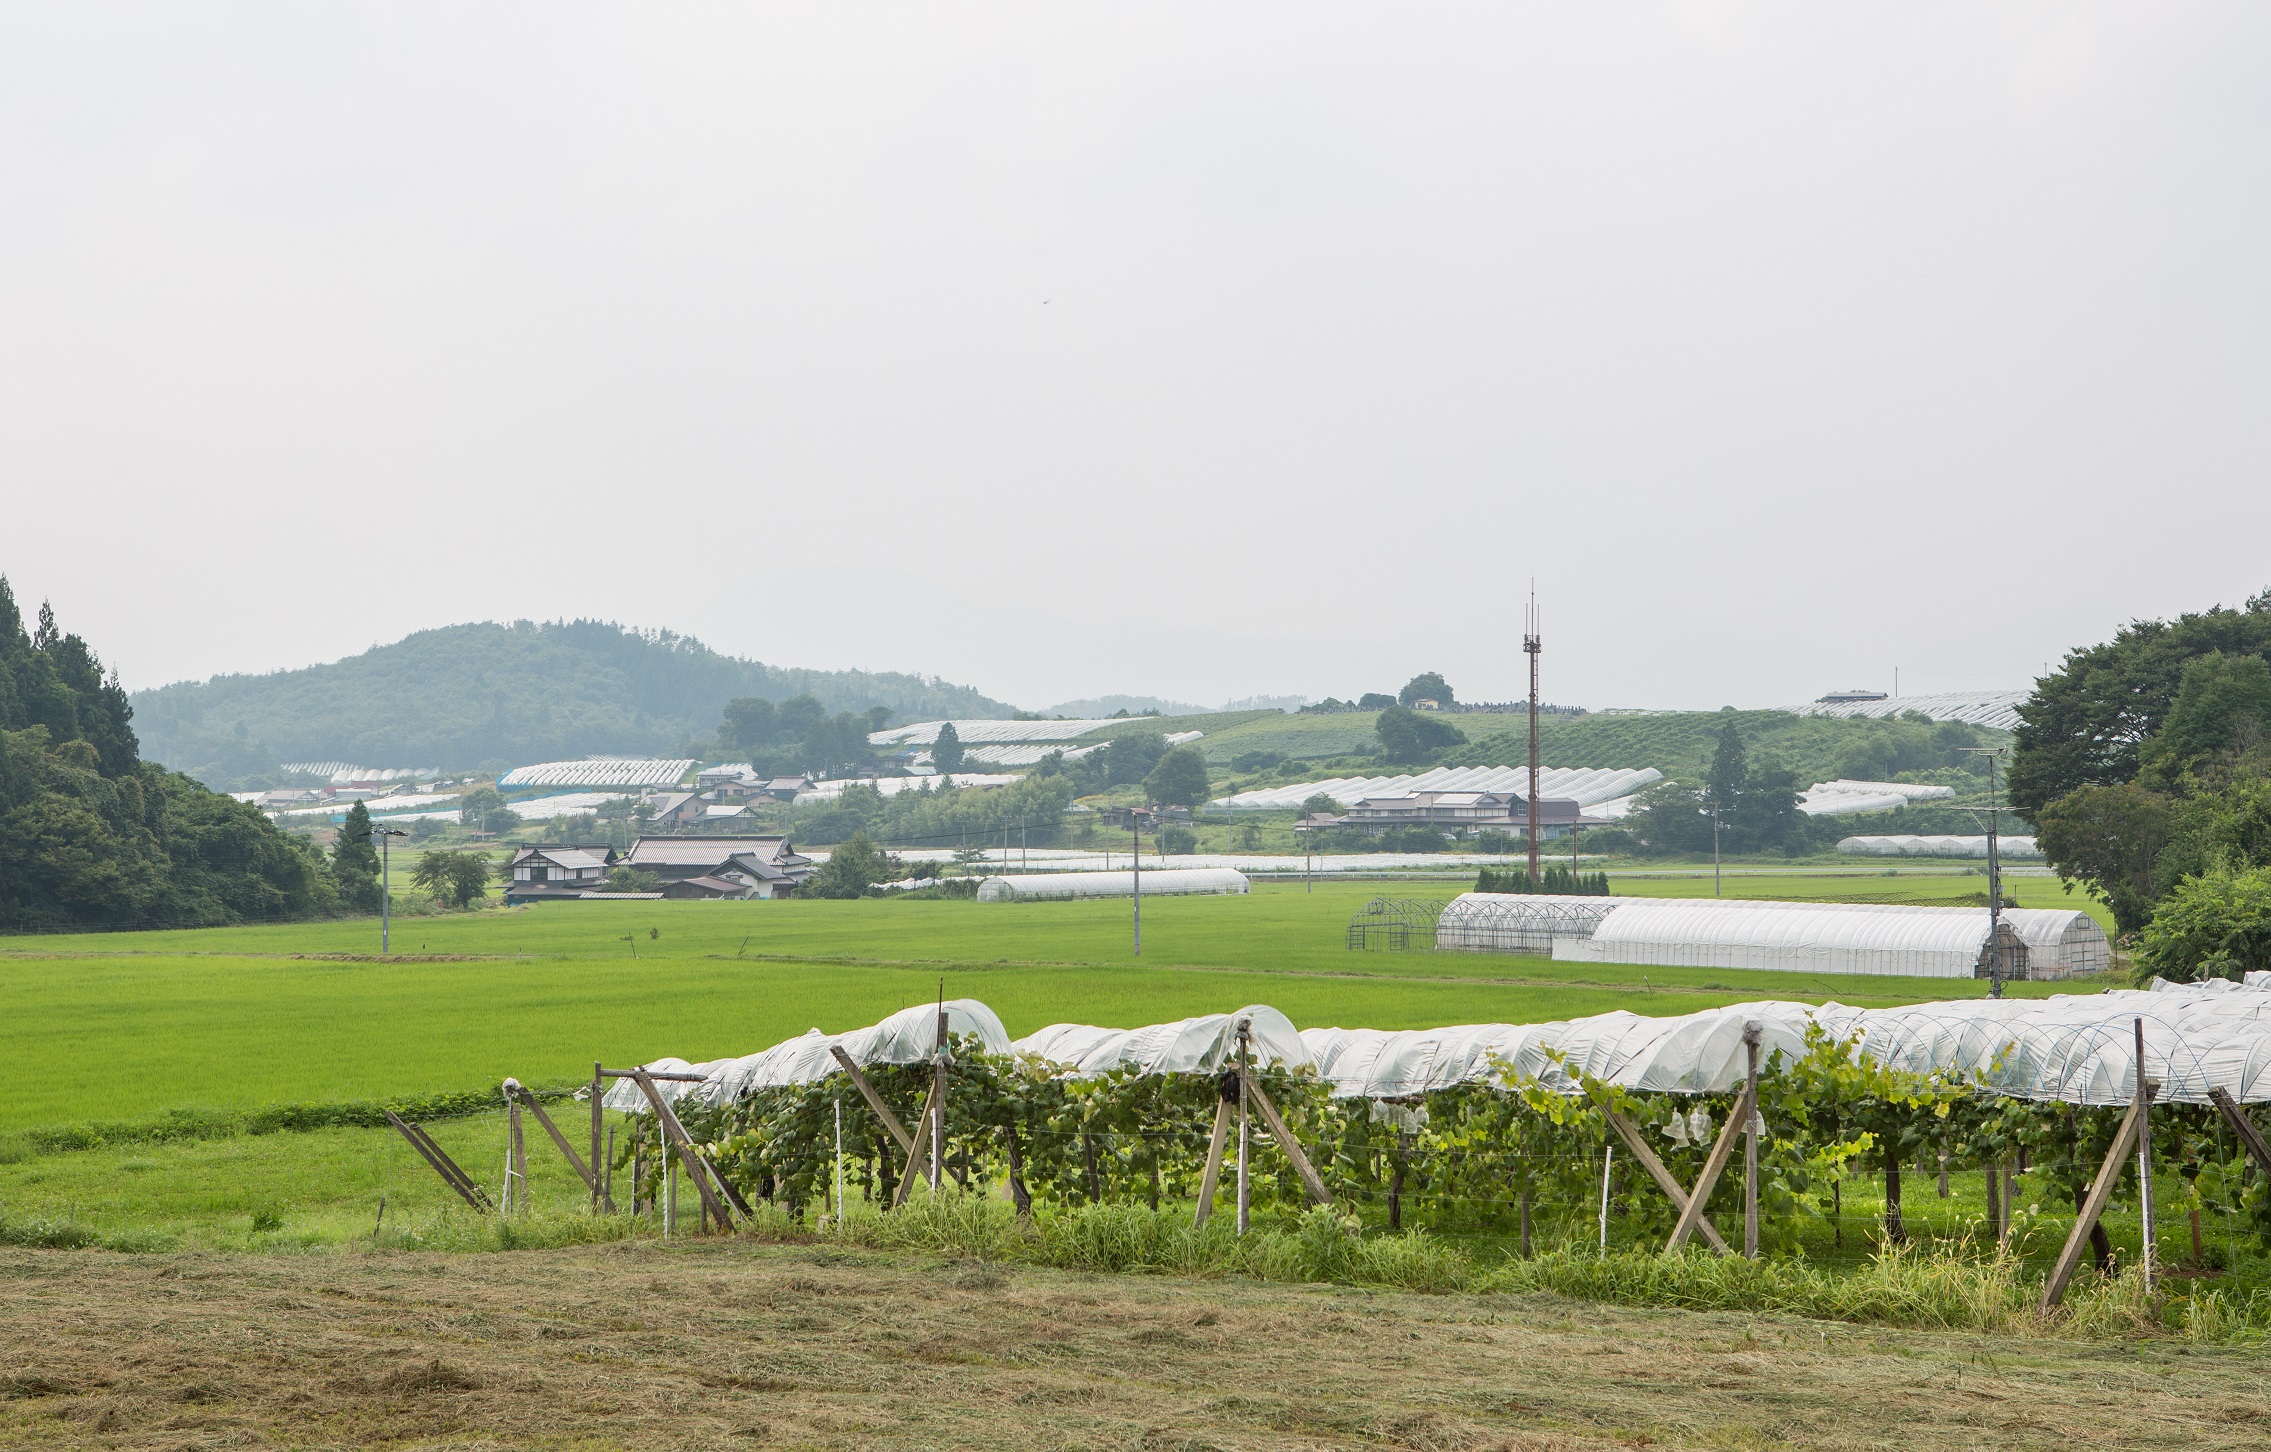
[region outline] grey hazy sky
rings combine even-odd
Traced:
[[[1938,690],[2023,684],[2043,662],[2132,618],[2239,600],[2271,583],[2271,235],[2271,7],[2156,4],[659,6],[7,4],[0,29],[0,571],[91,639],[132,685],[327,660],[423,627],[481,618],[595,616],[675,629],[771,662],[931,671],[1033,707],[1091,692],[1350,694],[1440,667],[1468,698],[1519,696],[1518,600],[1533,573],[1545,606],[1548,699],[1595,705],[1775,705],[1855,683]]]

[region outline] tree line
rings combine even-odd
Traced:
[[[2104,904],[2136,946],[2138,972],[2185,980],[2271,970],[2271,589],[2235,609],[2220,607],[2168,621],[2135,621],[2109,641],[2072,650],[2023,705],[2010,777],[2010,800],[2029,820],[2051,868]]]
[[[311,916],[332,910],[335,894],[331,876],[317,853],[279,831],[260,812],[142,758],[128,695],[81,636],[62,631],[44,603],[29,632],[6,577],[0,577],[0,928],[196,926]]]

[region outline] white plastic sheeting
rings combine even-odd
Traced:
[[[1982,835],[1890,835],[1845,837],[1838,842],[1836,849],[1840,854],[1873,856],[1987,858],[1988,837]],[[2034,836],[1999,836],[1998,850],[1999,856],[2017,858],[2040,858],[2043,854]]]
[[[1298,808],[1311,796],[1321,792],[1346,806],[1368,797],[1398,795],[1419,791],[1479,791],[1527,793],[1528,767],[1496,766],[1492,767],[1444,767],[1413,775],[1329,779],[1239,793],[1210,804],[1232,810],[1278,810]],[[1656,769],[1542,768],[1539,779],[1539,797],[1578,801],[1582,808],[1626,798],[1663,779]]]
[[[1540,894],[1464,893],[1447,904],[1437,921],[1435,943],[1437,950],[1551,953],[1553,939],[1564,937],[1587,938],[1620,903],[1611,897]]]
[[[1833,815],[1880,812],[1897,809],[1919,801],[1948,799],[1954,796],[1953,788],[1941,785],[1865,781],[1842,779],[1815,784],[1800,794],[1799,811],[1808,815]]]
[[[1470,1084],[1501,1085],[1505,1066],[1558,1092],[1576,1092],[1573,1070],[1636,1091],[1691,1094],[1731,1092],[1746,1073],[1743,1026],[1754,1019],[1762,1028],[1762,1065],[1802,1056],[1809,1026],[1854,1045],[1861,1056],[1916,1073],[1943,1072],[2015,1098],[2094,1105],[2125,1104],[2135,1092],[2135,1025],[2144,1023],[2146,1076],[2160,1084],[2159,1101],[2204,1105],[2218,1086],[2241,1102],[2271,1102],[2271,974],[2253,974],[2245,985],[2221,981],[2036,999],[1942,1001],[1880,1009],[1769,1000],[1647,1018],[1624,1011],[1538,1024],[1485,1024],[1402,1031],[1325,1027],[1297,1031],[1282,1014],[1264,1004],[1130,1030],[1057,1023],[1012,1043],[989,1008],[973,999],[948,1002],[950,1032],[977,1037],[991,1053],[1028,1053],[1081,1077],[1132,1067],[1151,1074],[1220,1072],[1235,1054],[1238,1023],[1249,1022],[1255,1062],[1318,1073],[1341,1097],[1408,1098]],[[936,1006],[921,1003],[866,1029],[832,1037],[815,1030],[752,1055],[697,1064],[666,1057],[643,1066],[658,1072],[702,1072],[701,1084],[657,1084],[664,1097],[722,1104],[749,1090],[820,1081],[837,1072],[831,1044],[862,1064],[925,1062],[932,1054]],[[607,1107],[643,1114],[647,1104],[634,1083],[619,1081],[604,1099]]]
[[[1038,873],[985,879],[976,894],[979,901],[1057,900],[1133,896],[1136,889],[1135,871],[1085,871],[1081,872]],[[1233,868],[1147,868],[1140,873],[1143,895],[1242,894],[1250,891],[1247,877]]]
[[[1987,908],[1733,900],[1627,900],[1622,900],[1587,938],[1556,938],[1551,951],[1559,960],[1827,973],[1971,978],[1990,927]],[[2006,909],[2002,917],[2029,947],[2028,977],[2056,978],[2098,971],[2111,960],[2103,928],[2083,912],[2059,909]]]
[[[2017,710],[2031,695],[2027,690],[1940,693],[1911,696],[1896,696],[1878,700],[1840,703],[1811,702],[1786,708],[1799,715],[1888,718],[1917,712],[1934,721],[1961,721],[2002,731],[2013,731],[2019,723]]]
[[[1001,787],[1017,780],[1013,775],[956,772],[951,774],[932,774],[919,776],[831,779],[816,783],[812,789],[798,793],[795,800],[800,804],[824,803],[839,799],[845,790],[854,786],[870,787],[886,798],[908,791],[935,790],[948,783],[962,789],[989,789]]]
[[[1076,1024],[1054,1024],[1015,1042],[1013,1051],[1036,1055],[1078,1077],[1096,1077],[1132,1066],[1145,1074],[1218,1073],[1236,1059],[1238,1024],[1248,1023],[1250,1051],[1256,1064],[1308,1068],[1314,1061],[1304,1038],[1281,1012],[1264,1005],[1254,1005],[1226,1014],[1206,1015],[1127,1031]]]
[[[638,1066],[656,1072],[704,1074],[702,1083],[662,1082],[654,1086],[666,1103],[684,1099],[711,1105],[728,1103],[751,1090],[814,1082],[841,1071],[831,1049],[839,1046],[858,1065],[926,1063],[935,1051],[937,1003],[924,1003],[906,1008],[871,1026],[838,1035],[826,1035],[817,1029],[749,1055],[694,1064],[675,1058],[660,1059]],[[989,1053],[1008,1053],[1011,1042],[997,1015],[979,1000],[959,999],[946,1001],[949,1036],[975,1036]],[[609,1108],[632,1113],[648,1113],[648,1102],[636,1082],[621,1078],[607,1092],[602,1103]]]
[[[499,790],[532,786],[601,787],[663,787],[673,785],[698,764],[692,759],[653,759],[593,758],[536,764],[513,769],[497,780]]]
[[[1125,718],[1076,720],[955,720],[953,724],[960,744],[1058,742],[1072,740],[1104,728],[1129,724]],[[933,746],[945,721],[932,720],[870,733],[868,740],[873,746]]]

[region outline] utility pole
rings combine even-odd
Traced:
[[[2003,970],[2001,939],[2001,902],[1998,825],[2000,812],[2006,809],[1996,804],[1995,764],[2000,754],[2000,748],[1964,748],[1969,752],[1987,757],[1990,801],[1985,811],[1987,829],[1990,929],[1987,952],[1990,974],[1990,995],[1994,1000],[2003,998]]]
[[[1542,650],[1534,582],[1526,616],[1523,648],[1528,658],[1529,678],[1528,716],[1529,720],[1527,819],[1528,875],[1534,892],[1541,880],[1539,787],[1540,771],[1539,736],[1539,658]]]
[[[1720,821],[1716,806],[1711,813],[1714,848],[1714,895],[1716,899],[1721,896],[1721,858]]]
[[[1142,808],[1131,808],[1131,860],[1133,891],[1133,916],[1134,956],[1141,956],[1141,930],[1140,909],[1141,895],[1140,872],[1140,829]]]
[[[372,830],[372,836],[378,838],[382,852],[382,957],[390,954],[390,838],[407,835],[403,830],[380,827]]]

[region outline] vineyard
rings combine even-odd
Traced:
[[[685,1074],[711,1091],[676,1098],[687,1154],[748,1220],[791,1231],[927,1244],[962,1234],[961,1248],[1089,1268],[1262,1271],[1445,1289],[1493,1278],[1622,1299],[1698,1296],[1694,1276],[1725,1291],[1729,1278],[1834,1315],[1846,1296],[1822,1270],[1844,1253],[1871,1286],[1929,1263],[1966,1286],[1975,1313],[2050,1312],[2072,1282],[2187,1325],[2271,1328],[2262,1252],[2271,1245],[2271,1195],[2248,1147],[2253,1122],[2232,1103],[2081,1104],[2014,1097],[1979,1072],[1904,1069],[1809,1020],[1800,1035],[1748,1033],[1757,1071],[1711,1092],[1653,1092],[1592,1073],[1560,1049],[1489,1058],[1488,1071],[1430,1091],[1380,1098],[1349,1094],[1313,1065],[1292,1066],[1266,1010],[1248,1010],[1182,1031],[1171,1055],[1088,1072],[1068,1068],[1089,1030],[1061,1027],[1011,1050],[992,1032],[954,1032],[946,1056],[865,1066],[738,1089],[712,1065]],[[657,1116],[639,1116],[613,1158],[637,1211],[675,1196]],[[1863,1220],[1846,1215],[1846,1194],[1865,1185],[1882,1210]],[[1670,1249],[1680,1290],[1634,1260]],[[817,1034],[770,1051],[826,1054]],[[1747,1270],[1708,1271],[1711,1256],[1759,1262]]]

